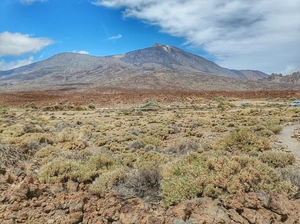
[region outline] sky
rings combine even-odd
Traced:
[[[270,74],[275,73],[289,74],[300,70],[300,0],[141,0],[0,0],[0,70],[7,70],[45,59],[62,52],[70,52],[100,56],[120,54],[139,49],[149,47],[158,42],[164,44],[178,47],[186,51],[196,54],[227,68],[236,69],[248,69],[259,70]]]

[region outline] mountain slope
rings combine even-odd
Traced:
[[[225,68],[223,68],[212,62],[207,60],[202,57],[186,52],[178,48],[172,46],[164,45],[157,43],[151,47],[127,53],[121,60],[138,66],[142,66],[149,63],[162,65],[163,67],[168,68],[172,70],[189,71],[199,71],[216,75],[226,76],[233,77],[243,77],[243,76],[236,74]]]
[[[240,76],[241,77],[243,77],[251,79],[261,79],[267,77],[268,77],[268,75],[260,71],[254,70],[235,70],[231,69],[230,71]]]

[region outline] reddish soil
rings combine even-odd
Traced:
[[[140,90],[118,89],[110,89],[100,88],[83,91],[69,90],[45,91],[17,92],[15,93],[0,93],[0,105],[20,106],[32,103],[36,105],[51,105],[60,103],[64,104],[85,105],[90,103],[94,103],[98,106],[111,106],[109,105],[119,106],[141,102],[145,102],[149,100],[160,102],[166,102],[183,101],[187,99],[195,99],[200,98],[209,99],[220,96],[225,97],[230,97],[244,99],[275,98],[300,98],[300,90],[287,90],[265,91],[246,91],[240,92],[218,91],[173,91],[151,90]]]

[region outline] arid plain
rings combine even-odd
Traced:
[[[99,89],[92,92],[71,91],[11,93],[1,94],[1,123],[0,136],[1,168],[0,219],[2,223],[282,223],[297,223],[299,219],[299,193],[300,179],[299,158],[295,150],[288,147],[287,143],[293,141],[297,148],[300,144],[299,128],[300,108],[288,106],[290,102],[300,98],[299,91],[200,92],[145,91],[114,89]],[[293,127],[293,132],[286,133],[286,127]],[[289,136],[281,139],[280,132]]]

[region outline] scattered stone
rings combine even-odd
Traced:
[[[72,181],[68,181],[66,184],[66,189],[70,192],[74,192],[78,191],[78,189],[79,183],[77,182]]]
[[[83,218],[83,213],[81,212],[74,212],[76,213],[72,213],[71,212],[70,217],[69,223],[72,224],[77,224],[81,222],[82,222]]]
[[[51,203],[51,204],[46,205],[44,208],[44,212],[47,213],[48,213],[55,210],[55,208],[54,204]]]
[[[55,222],[55,220],[53,219],[48,219],[47,223],[50,224],[56,223]]]

